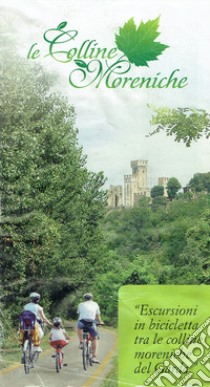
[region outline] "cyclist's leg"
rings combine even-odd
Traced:
[[[82,349],[83,337],[83,328],[85,327],[83,323],[80,321],[78,321],[77,326],[77,333],[79,340],[79,348]]]
[[[97,337],[91,337],[92,345],[93,357],[94,359],[97,355],[98,349],[98,344]]]
[[[38,323],[37,322],[38,328],[38,333],[40,341],[41,341],[44,336],[44,332],[40,324]]]
[[[43,336],[43,332],[41,328],[39,323],[37,321],[35,325],[35,330],[33,336],[34,351],[38,352],[42,352],[42,350],[40,346],[41,340],[41,339]]]
[[[98,334],[96,325],[94,323],[89,329],[90,337],[91,335],[92,346],[93,358],[93,362],[95,362],[99,363],[99,361],[97,359],[98,344],[98,340],[97,338]]]
[[[81,343],[83,342],[83,330],[78,328],[77,327],[77,332],[80,344]]]

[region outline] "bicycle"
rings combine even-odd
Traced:
[[[88,366],[92,366],[93,365],[93,361],[92,344],[91,338],[88,327],[84,327],[83,330],[83,339],[82,350],[82,354],[83,366],[84,370],[88,370]],[[105,324],[97,324],[97,326],[102,326]],[[97,336],[97,339],[99,339],[99,336]]]
[[[32,312],[28,311],[25,311],[21,313],[20,318],[20,329],[23,333],[22,352],[22,359],[21,363],[25,364],[24,365],[24,370],[26,374],[30,374],[30,369],[33,368],[39,356],[39,352],[34,350],[33,337],[35,330],[36,317]]]
[[[83,328],[83,341],[82,352],[83,366],[84,370],[87,370],[88,366],[88,365],[92,366],[92,344],[90,338],[90,334],[88,330],[88,328]]]
[[[51,345],[55,350],[55,355],[54,355],[51,357],[55,357],[55,364],[56,372],[60,372],[60,371],[62,368],[62,366],[66,366],[68,365],[63,363],[64,359],[64,352],[62,350],[63,347],[68,344],[68,342],[64,343],[62,340],[58,340],[50,343]]]

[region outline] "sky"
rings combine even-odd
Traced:
[[[87,168],[94,172],[103,171],[107,179],[106,186],[123,184],[123,175],[131,173],[130,160],[148,160],[149,184],[150,188],[158,184],[158,177],[176,177],[184,187],[196,172],[204,173],[210,171],[210,158],[209,141],[203,138],[189,148],[181,143],[176,143],[172,137],[168,137],[163,133],[150,137],[146,136],[154,129],[150,124],[152,111],[147,104],[153,104],[158,107],[193,107],[210,111],[209,95],[210,85],[209,71],[210,67],[210,28],[209,23],[210,1],[172,0],[168,1],[150,0],[48,0],[8,1],[0,0],[0,9],[5,28],[17,37],[20,54],[27,58],[30,47],[35,43],[41,54],[37,60],[50,71],[54,71],[58,77],[58,88],[76,109],[76,125],[79,131],[79,143],[87,157]],[[50,45],[43,38],[44,32],[55,27],[65,21],[69,29],[79,32],[77,36],[65,45],[65,48],[78,48],[87,40],[94,40],[96,47],[111,49],[116,47],[115,36],[128,20],[133,18],[137,26],[143,21],[153,20],[160,16],[159,30],[160,34],[156,40],[169,46],[155,61],[149,62],[149,67],[132,65],[128,74],[132,77],[155,77],[158,72],[161,77],[167,77],[176,69],[180,69],[177,73],[180,78],[187,77],[188,85],[184,88],[175,88],[155,89],[120,87],[110,88],[102,81],[99,87],[94,83],[87,87],[75,88],[69,82],[69,78],[76,66],[74,62],[62,63],[55,60],[50,56],[46,57]],[[113,59],[101,60],[104,69],[114,63]],[[77,82],[81,84],[81,80],[78,76]]]

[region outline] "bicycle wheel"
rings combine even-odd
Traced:
[[[30,340],[26,339],[28,340],[25,340],[23,350],[23,355],[24,369],[26,374],[28,374],[30,373],[31,363],[31,344]]]
[[[92,353],[92,345],[89,341],[89,349],[88,353],[89,357],[88,355],[89,365],[92,366],[93,365],[92,360],[92,356],[93,358]]]
[[[60,372],[60,370],[62,367],[62,353],[60,352],[56,352],[56,360],[55,358],[56,364],[56,371],[59,372]]]
[[[83,344],[82,356],[83,358],[83,366],[84,370],[87,370],[89,359],[89,354],[88,343],[85,341]]]

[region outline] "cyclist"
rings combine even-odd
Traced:
[[[62,322],[61,318],[57,317],[56,316],[53,320],[53,327],[52,327],[50,332],[50,336],[49,341],[50,339],[50,345],[55,348],[56,348],[57,345],[59,345],[63,347],[69,343],[70,338],[63,327],[62,326]]]
[[[50,327],[52,326],[51,322],[47,319],[44,313],[43,309],[44,308],[39,305],[40,298],[41,298],[40,294],[36,293],[37,292],[32,292],[29,296],[31,300],[30,302],[23,307],[23,310],[32,312],[36,317],[36,323],[35,327],[34,340],[33,339],[34,345],[34,350],[42,353],[42,349],[40,347],[40,342],[44,335],[43,328],[42,329],[43,323],[46,323]]]
[[[93,300],[93,295],[90,293],[85,293],[83,297],[84,301],[79,304],[78,309],[79,319],[78,317],[77,330],[78,336],[80,343],[79,348],[83,349],[82,348],[83,340],[83,328],[87,328],[90,334],[91,339],[92,343],[93,357],[92,362],[95,363],[100,363],[100,362],[97,358],[98,344],[97,335],[98,337],[97,328],[95,322],[95,320],[97,320],[99,324],[103,325],[104,324],[100,316],[100,309],[98,304],[94,301]]]

